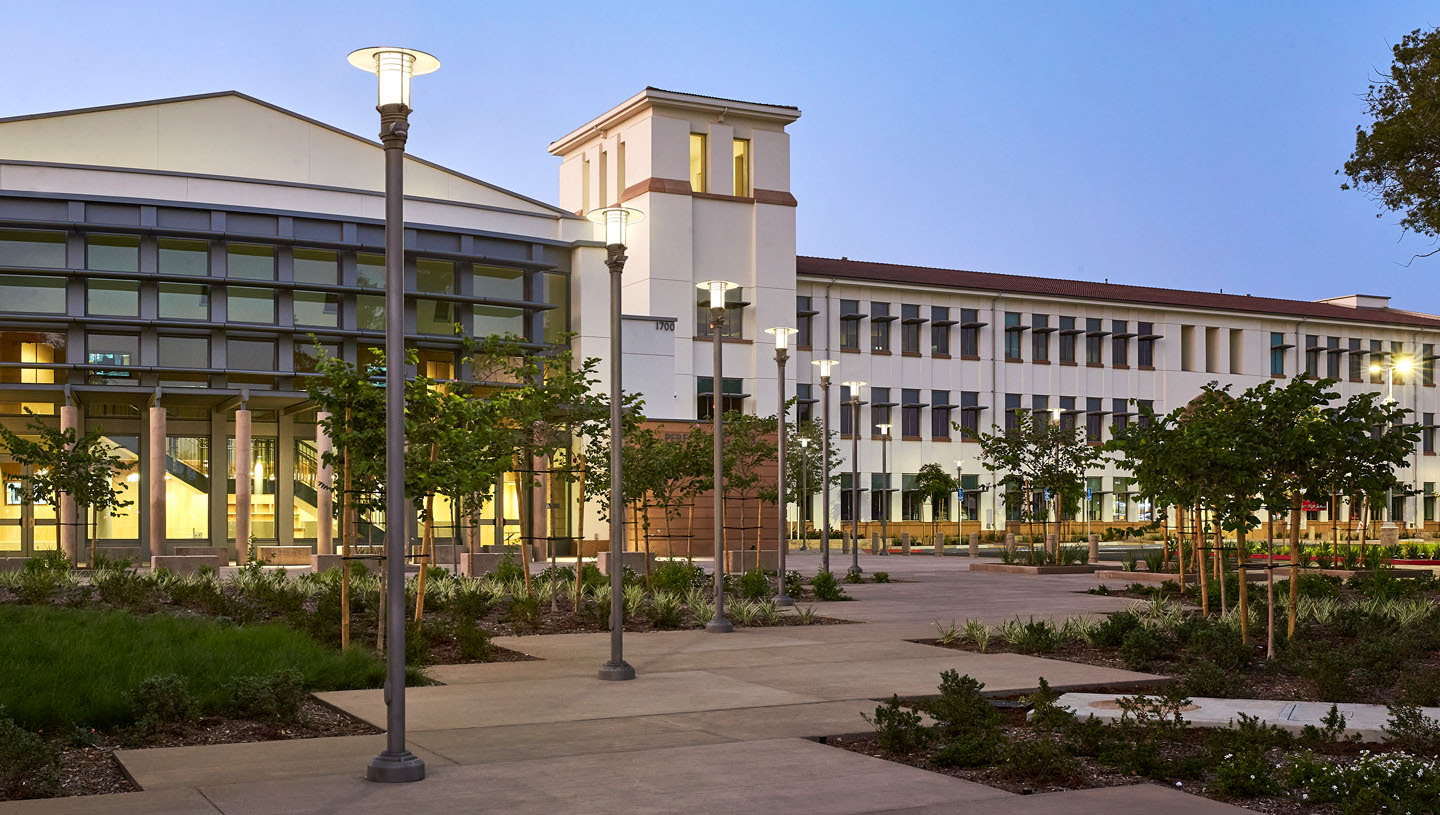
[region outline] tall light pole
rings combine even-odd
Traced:
[[[610,412],[610,498],[609,505],[610,543],[609,562],[611,598],[610,614],[611,652],[609,660],[598,670],[598,679],[621,681],[636,678],[635,669],[623,659],[624,602],[623,597],[624,547],[623,488],[622,455],[623,451],[622,382],[622,277],[626,256],[628,225],[643,220],[643,214],[634,209],[622,207],[607,207],[589,212],[589,219],[604,226],[607,255],[606,264],[610,274],[610,385],[609,390]]]
[[[712,486],[714,506],[713,528],[715,564],[714,571],[715,617],[706,624],[706,631],[713,633],[730,633],[734,626],[724,615],[724,573],[723,498],[724,488],[723,469],[722,380],[723,358],[723,330],[726,318],[725,297],[727,291],[738,288],[738,284],[720,280],[713,280],[698,284],[699,288],[709,293],[711,338],[713,345],[713,374],[712,395],[713,479]]]
[[[380,782],[406,782],[424,779],[424,762],[405,747],[405,645],[404,536],[406,531],[404,481],[404,393],[405,371],[404,326],[404,268],[403,159],[407,139],[411,77],[436,71],[440,63],[435,57],[420,51],[397,47],[376,47],[357,50],[347,56],[353,66],[378,75],[378,110],[381,121],[380,137],[385,153],[385,246],[386,270],[385,331],[386,375],[386,464],[385,487],[386,511],[385,538],[387,675],[384,696],[387,707],[386,748],[367,765],[367,779]]]
[[[802,449],[801,453],[800,478],[801,483],[800,496],[798,503],[800,510],[797,526],[800,533],[800,547],[803,552],[808,548],[806,532],[804,525],[808,507],[808,479],[807,466],[809,438],[801,436],[798,441]]]
[[[1383,369],[1385,373],[1386,394],[1385,403],[1392,405],[1396,403],[1393,393],[1394,389],[1394,373],[1397,369],[1403,376],[1409,374],[1413,368],[1413,360],[1408,356],[1397,356],[1392,359],[1387,359],[1382,363],[1372,363],[1369,370],[1373,373],[1378,373]],[[1393,486],[1387,489],[1387,502],[1385,510],[1386,523],[1381,528],[1392,528],[1396,527],[1393,517]]]
[[[829,477],[830,473],[829,428],[830,409],[829,394],[831,375],[838,362],[830,359],[814,360],[812,364],[819,368],[822,397],[822,436],[821,440],[822,460],[822,503],[823,527],[820,547],[822,555],[821,571],[830,573],[830,553],[829,536],[830,528]]]
[[[794,605],[794,600],[787,595],[785,578],[788,547],[786,516],[787,500],[786,475],[786,401],[785,378],[790,335],[798,333],[798,329],[787,327],[772,327],[765,330],[775,338],[775,358],[777,365],[777,498],[778,518],[777,605],[782,606]]]
[[[884,486],[884,494],[881,500],[882,515],[881,520],[881,542],[877,554],[882,556],[888,554],[888,516],[891,509],[891,504],[888,471],[888,443],[890,439],[892,425],[888,423],[877,425],[881,435],[882,449],[882,479]]]
[[[964,491],[962,474],[963,466],[963,461],[958,459],[955,462],[956,478],[955,482],[957,499],[956,513],[957,533],[957,547],[965,544],[963,529],[963,513]]]
[[[860,508],[860,488],[858,476],[858,442],[860,434],[861,416],[861,391],[867,382],[856,380],[841,383],[850,391],[850,398],[846,403],[853,409],[852,434],[852,479],[851,483],[852,499],[852,535],[851,544],[852,564],[846,574],[857,577],[862,573],[858,560]]]

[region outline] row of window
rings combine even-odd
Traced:
[[[1306,334],[1304,354],[1305,374],[1309,378],[1347,379],[1352,382],[1362,382],[1368,374],[1369,384],[1383,384],[1386,380],[1388,367],[1394,385],[1411,384],[1417,371],[1422,385],[1435,385],[1435,346],[1431,343],[1422,344],[1418,358],[1409,359],[1403,342],[1375,340],[1366,341],[1359,338],[1344,338]],[[1285,376],[1286,349],[1293,347],[1285,342],[1285,335],[1280,332],[1271,332],[1270,364],[1272,376]]]

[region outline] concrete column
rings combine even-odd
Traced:
[[[901,536],[901,542],[902,554],[907,556],[911,554],[911,538],[909,532],[903,532]]]
[[[73,565],[78,563],[80,548],[79,542],[80,538],[77,522],[76,504],[70,495],[61,493],[59,500],[57,521],[59,525],[59,539],[61,550]],[[60,407],[59,419],[61,430],[73,430],[79,435],[78,420],[78,407],[66,404]]]
[[[1380,544],[1383,546],[1393,546],[1398,544],[1399,536],[1399,529],[1392,523],[1387,523],[1381,527],[1380,534]]]
[[[880,554],[883,546],[887,546],[889,542],[881,540],[881,535],[877,532],[873,532],[871,536],[871,554]]]
[[[1058,555],[1058,535],[1053,533],[1046,535],[1046,547],[1048,552],[1053,556]]]
[[[979,534],[971,532],[968,536],[968,553],[971,558],[979,558]]]
[[[1089,558],[1088,562],[1092,564],[1097,563],[1099,559],[1099,536],[1093,533],[1088,536],[1089,554]]]
[[[333,478],[333,468],[325,462],[325,457],[333,451],[333,444],[325,429],[324,423],[330,418],[330,413],[321,411],[317,413],[316,438],[317,460],[316,490],[317,494],[316,506],[317,510],[317,554],[334,554],[333,521],[333,495],[331,489]]]
[[[148,536],[150,555],[168,555],[165,545],[166,535],[166,494],[167,424],[166,409],[157,405],[149,409],[149,442],[147,452]]]
[[[236,562],[243,565],[250,558],[249,543],[251,531],[251,487],[253,474],[252,451],[252,415],[250,409],[242,408],[235,411],[235,524]]]
[[[1015,551],[1016,543],[1016,538],[1014,533],[1006,532],[1004,540],[1006,552],[1012,553]]]
[[[936,556],[944,556],[944,534],[938,534],[933,537],[932,545],[933,547],[933,554]]]

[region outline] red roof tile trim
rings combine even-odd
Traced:
[[[1440,317],[1389,308],[1351,308],[1327,303],[1049,278],[803,256],[797,256],[797,275],[813,277],[830,277],[898,284],[912,284],[984,291],[1203,309],[1357,322],[1368,322],[1440,329]]]

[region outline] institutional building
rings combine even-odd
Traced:
[[[1427,428],[1405,477],[1418,494],[1396,498],[1391,514],[1412,524],[1434,519],[1434,359],[1440,318],[1390,307],[1384,296],[1295,301],[797,256],[788,132],[800,110],[647,88],[549,146],[561,160],[558,204],[551,205],[410,156],[406,168],[406,334],[428,376],[456,376],[456,322],[475,335],[512,331],[539,345],[570,339],[579,357],[607,356],[610,306],[603,245],[586,212],[619,203],[646,213],[632,229],[624,292],[625,388],[643,393],[649,418],[684,422],[708,416],[717,390],[723,407],[773,415],[777,373],[766,327],[798,327],[788,371],[800,419],[820,415],[815,359],[837,359],[830,418],[847,456],[852,428],[842,380],[867,380],[860,429],[861,519],[955,519],[953,501],[933,508],[912,493],[913,474],[926,462],[958,468],[967,485],[964,513],[976,529],[1004,524],[1004,504],[953,423],[984,430],[1016,410],[1053,411],[1100,442],[1137,413],[1132,399],[1163,412],[1191,399],[1207,381],[1250,385],[1303,372],[1340,379],[1342,393],[1386,387],[1369,363],[1411,357],[1414,372],[1394,380],[1394,394]],[[314,407],[303,393],[319,347],[359,363],[383,340],[383,162],[379,144],[250,97],[231,92],[0,119],[0,423],[22,432],[28,412],[61,426],[99,430],[130,467],[118,481],[131,506],[98,521],[98,545],[142,557],[195,543],[330,546],[335,535]],[[26,502],[20,467],[1,454],[0,555],[32,554],[60,544],[57,508]],[[578,531],[574,495],[550,494],[523,503],[513,476],[505,477],[500,527],[488,505],[480,543],[516,538],[522,503],[540,508],[545,530],[562,538]],[[1084,515],[1096,523],[1144,521],[1148,516],[1122,471],[1095,471]],[[711,377],[711,338],[697,282],[732,280],[720,387]],[[884,476],[876,424],[895,426]],[[832,518],[851,518],[853,508],[836,493]],[[361,536],[379,536],[384,520],[371,517]]]

